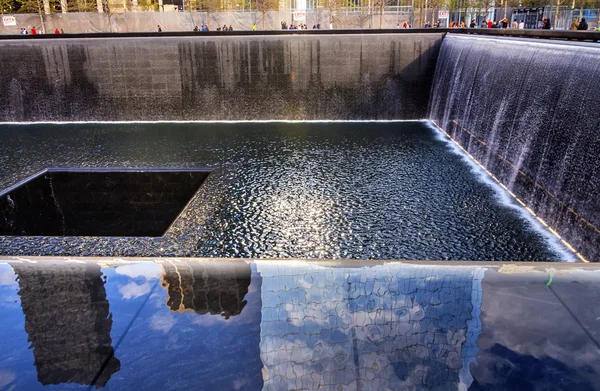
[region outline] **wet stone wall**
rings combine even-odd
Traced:
[[[115,39],[72,39],[5,41],[0,49],[0,121],[174,120],[331,119],[424,119],[442,34],[432,34],[247,37],[162,37]]]
[[[485,166],[503,183],[586,258],[591,261],[600,260],[600,119],[600,101],[597,97],[600,86],[600,47],[589,44],[536,42],[531,40],[499,38],[473,38],[448,35],[444,40],[440,53],[430,103],[430,117]]]

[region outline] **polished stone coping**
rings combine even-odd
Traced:
[[[600,388],[600,346],[597,329],[600,307],[591,305],[599,293],[600,268],[593,264],[352,260],[161,258],[42,257],[0,257],[0,288],[5,302],[0,307],[0,338],[7,346],[0,353],[0,369],[8,389],[86,389],[106,387],[111,390],[148,389],[194,389],[201,383],[205,389],[322,389],[354,389],[355,384],[365,389],[404,389],[411,385],[421,389],[547,389],[556,380],[557,389],[591,390]]]
[[[269,36],[314,35],[360,35],[393,34],[397,35],[408,34],[462,34],[488,36],[499,36],[559,40],[590,41],[600,41],[600,32],[592,31],[582,31],[532,30],[495,29],[481,29],[419,28],[411,29],[352,29],[330,30],[279,30],[257,31],[240,31],[224,32],[218,31],[200,32],[182,31],[160,32],[108,33],[89,33],[73,34],[11,35],[0,35],[0,40],[58,39],[87,38],[103,38],[168,37],[188,37]]]
[[[316,264],[328,267],[366,267],[389,264],[401,264],[437,267],[441,266],[462,267],[482,267],[494,269],[501,273],[512,274],[535,274],[553,269],[564,271],[600,271],[600,263],[538,262],[475,261],[448,261],[410,260],[369,260],[359,259],[279,258],[206,258],[184,257],[104,257],[92,256],[88,257],[70,256],[8,256],[0,255],[0,263],[21,262],[38,263],[42,264],[59,262],[70,263],[98,263],[114,265],[144,262],[156,262],[160,263],[173,261],[227,263],[241,263],[268,262],[286,264],[292,264],[297,262]]]

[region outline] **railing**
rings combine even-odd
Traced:
[[[0,35],[0,40],[25,39],[53,39],[76,38],[95,38],[104,37],[109,38],[132,37],[171,37],[194,36],[202,37],[221,36],[243,36],[314,35],[361,35],[384,34],[452,34],[512,37],[552,40],[600,42],[600,32],[588,31],[528,30],[494,29],[478,29],[410,28],[408,29],[354,29],[332,30],[277,30],[255,31],[239,31],[223,32],[219,31],[199,32],[180,31],[160,32],[116,33],[99,33],[65,34],[56,35],[52,34],[38,35]]]

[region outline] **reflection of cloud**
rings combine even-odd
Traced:
[[[12,270],[8,270],[0,272],[0,286],[17,285],[16,276]]]
[[[14,372],[7,370],[0,370],[0,388],[2,388],[11,383],[16,379],[16,376]]]
[[[150,284],[146,282],[140,285],[139,285],[132,281],[126,285],[119,287],[119,291],[124,299],[130,299],[139,297],[148,294],[151,288]]]
[[[191,322],[196,325],[201,326],[210,326],[216,324],[228,325],[232,323],[232,320],[224,317],[218,316],[211,316],[208,314],[202,315],[192,314]]]
[[[158,314],[154,315],[150,321],[150,325],[151,329],[157,331],[161,331],[165,334],[169,332],[174,325],[175,325],[176,321],[171,314]]]
[[[122,265],[124,266],[119,266],[115,269],[117,274],[123,275],[127,276],[131,278],[143,277],[148,280],[155,278],[159,278],[162,274],[162,268],[157,264],[150,262],[139,262],[141,263]]]
[[[234,380],[233,383],[232,389],[235,390],[239,390],[243,387],[248,384],[248,379],[240,379],[238,380]]]

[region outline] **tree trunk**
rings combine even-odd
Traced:
[[[44,21],[43,14],[40,9],[38,13],[40,18],[40,28],[45,34],[45,25]],[[46,2],[48,1],[44,1],[44,7],[45,9]],[[48,11],[49,9],[49,4],[48,6]]]
[[[379,29],[382,29],[383,12],[383,5],[381,5],[380,8],[380,16],[379,20],[380,24]]]
[[[68,9],[67,0],[60,0],[61,8],[61,13],[67,13]]]
[[[44,13],[47,15],[51,13],[50,9],[50,5],[49,0],[43,0],[43,3]],[[41,19],[41,14],[40,17]],[[42,21],[43,23],[43,18]]]
[[[266,13],[264,10],[262,13],[262,29],[264,32],[265,28],[265,19]]]
[[[101,0],[96,0],[97,9],[98,13],[103,13],[103,1]]]
[[[553,26],[556,31],[558,17],[559,13],[559,5],[560,3],[561,2],[557,1],[555,13],[555,16]]]

